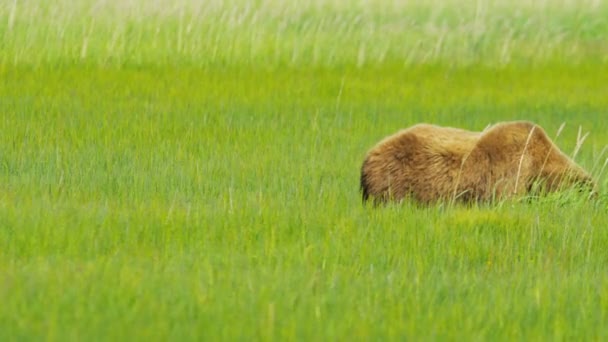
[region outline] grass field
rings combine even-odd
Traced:
[[[403,1],[318,0],[309,2],[268,1],[131,1],[0,0],[0,340],[405,340],[608,340],[608,183],[603,171],[608,140],[608,4],[604,1],[428,1],[424,5]],[[569,155],[575,150],[578,132],[590,132],[575,160],[596,177],[601,197],[592,203],[576,196],[557,195],[536,201],[515,201],[470,208],[440,205],[424,208],[408,203],[375,209],[362,206],[358,187],[359,169],[366,151],[384,136],[421,121],[479,130],[494,122],[517,119],[536,120],[554,137],[562,124],[566,126],[555,141]]]

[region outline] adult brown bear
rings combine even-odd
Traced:
[[[386,138],[368,152],[361,170],[361,189],[364,202],[371,198],[377,203],[410,198],[425,204],[439,201],[480,202],[527,194],[533,191],[552,192],[565,187],[579,184],[592,189],[594,184],[590,175],[577,165],[554,144],[540,126],[526,121],[497,123],[481,132],[476,132],[427,124],[418,124]]]

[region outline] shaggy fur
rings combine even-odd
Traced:
[[[407,197],[422,203],[430,203],[442,200],[465,202],[481,202],[528,194],[534,191],[552,192],[564,187],[579,184],[593,188],[593,182],[589,174],[577,165],[554,144],[541,127],[530,122],[518,121],[495,124],[482,132],[475,132],[426,124],[418,124],[386,138],[368,152],[361,170],[361,189],[364,202],[371,198],[376,204],[393,200],[398,201]]]

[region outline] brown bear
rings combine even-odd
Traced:
[[[362,166],[360,184],[364,203],[371,198],[376,204],[410,198],[424,204],[440,201],[471,202],[484,202],[537,192],[552,192],[577,183],[593,190],[594,184],[590,175],[577,165],[554,144],[540,126],[527,121],[501,122],[477,133],[465,130],[428,124],[418,124],[386,138],[369,151]]]

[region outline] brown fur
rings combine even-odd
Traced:
[[[453,200],[461,202],[486,201],[527,194],[537,189],[534,184],[540,184],[542,191],[550,192],[556,191],[564,187],[579,184],[593,187],[593,182],[589,174],[577,165],[554,144],[540,126],[524,121],[498,123],[481,132],[472,132],[455,128],[441,127],[428,124],[418,124],[386,138],[368,152],[361,170],[361,187],[363,200],[373,199],[375,203],[412,198],[421,203],[430,203],[442,200]]]

